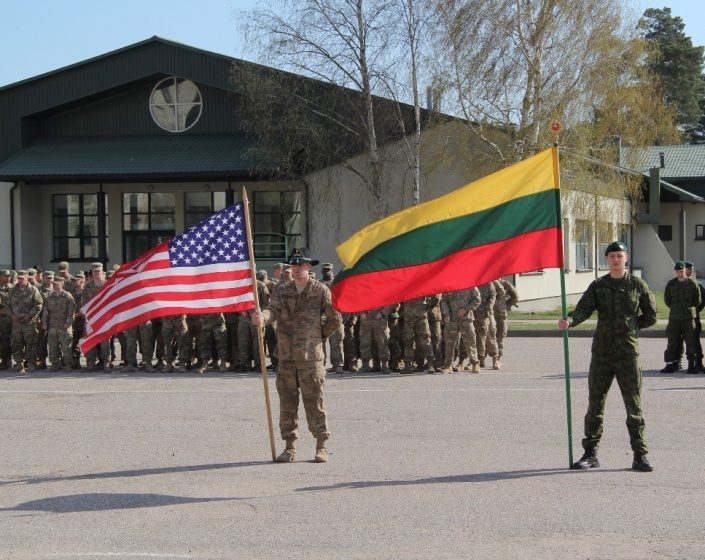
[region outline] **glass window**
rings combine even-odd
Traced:
[[[302,191],[254,191],[253,196],[253,240],[255,256],[261,258],[285,258],[290,247],[301,245],[303,195]]]
[[[576,254],[576,270],[588,270],[593,268],[592,233],[592,226],[591,222],[585,221],[576,221],[575,230]]]
[[[193,192],[185,193],[184,201],[185,205],[185,227],[188,228],[198,223],[215,212],[223,209],[226,205],[225,201],[226,199],[225,192],[218,192],[202,191],[200,192]]]
[[[58,194],[53,196],[53,260],[94,260],[99,258],[98,249],[98,194]],[[107,215],[107,198],[106,200],[106,217]]]
[[[700,224],[695,226],[695,239],[697,240],[701,240],[705,239],[705,225]]]
[[[194,82],[181,78],[171,77],[160,81],[153,90],[150,99],[150,112],[156,124],[163,129],[172,132],[181,132],[189,129],[197,122],[200,117],[202,109],[202,101],[200,92]]]
[[[175,233],[175,193],[124,193],[123,198],[123,261],[128,262],[138,257],[156,245],[173,237]]]

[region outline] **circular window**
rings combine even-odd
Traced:
[[[162,80],[153,88],[150,98],[150,112],[156,124],[163,129],[172,132],[182,132],[192,127],[199,119],[202,109],[202,100],[200,92],[194,82],[183,78],[171,77]]]

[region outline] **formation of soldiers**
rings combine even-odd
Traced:
[[[79,346],[86,322],[79,309],[96,295],[116,267],[106,273],[101,263],[93,263],[87,277],[83,272],[71,273],[68,262],[60,262],[56,272],[33,269],[14,271],[0,270],[0,370],[12,368],[21,373],[44,369],[71,371],[85,368],[89,371],[154,372],[205,372],[210,368],[222,371],[251,371],[260,370],[257,329],[252,323],[251,312],[167,316],[140,324],[97,345],[82,358]],[[464,370],[477,373],[486,365],[500,370],[507,327],[507,311],[518,302],[518,293],[510,282],[500,279],[476,288],[426,297],[357,314],[343,314],[343,324],[328,339],[327,351],[332,372],[445,373]],[[257,272],[257,289],[261,309],[265,307],[274,291],[291,281],[290,265],[279,263],[274,266],[272,278],[263,269]],[[272,370],[278,367],[275,323],[267,326],[264,335],[265,348]],[[330,287],[334,279],[332,263],[321,265],[321,282]]]

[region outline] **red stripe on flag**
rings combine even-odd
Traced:
[[[360,312],[429,295],[474,287],[507,275],[534,271],[544,268],[563,268],[562,234],[560,228],[550,228],[525,234],[508,239],[457,252],[438,260],[423,264],[349,276],[332,287],[333,306],[340,312]]]

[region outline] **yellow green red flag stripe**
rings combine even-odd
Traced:
[[[332,287],[334,307],[343,312],[357,312],[430,294],[465,289],[506,275],[563,266],[559,183],[552,149],[535,156],[439,198],[400,212],[364,228],[337,248],[340,256],[344,252],[353,264],[338,274]]]

